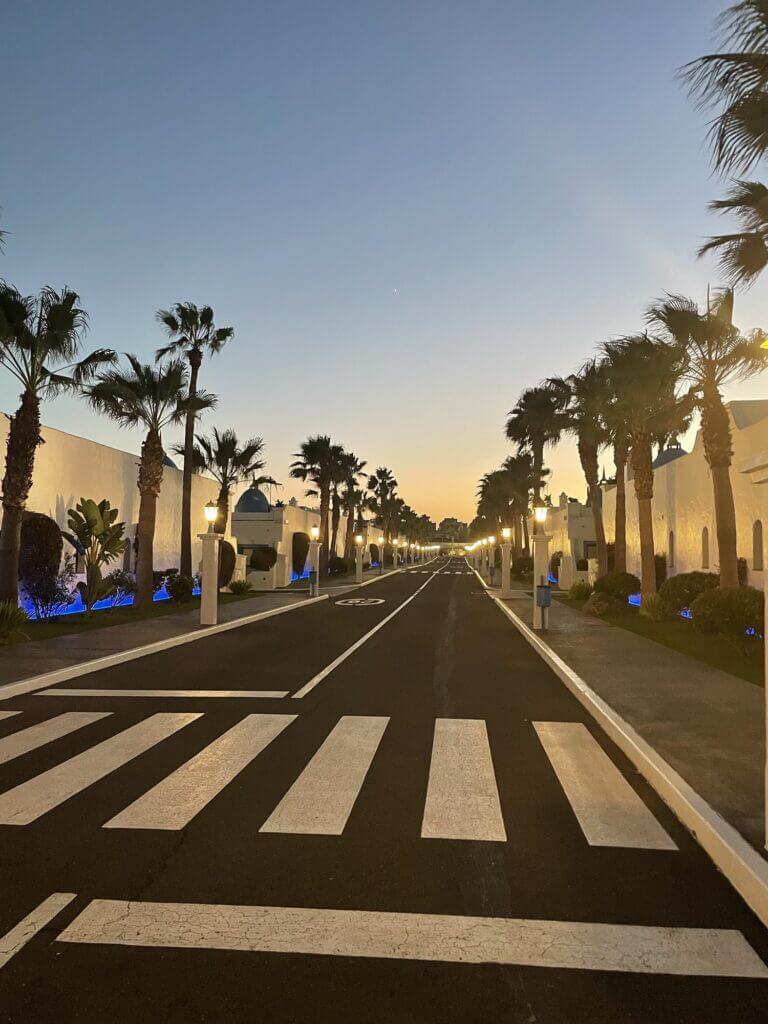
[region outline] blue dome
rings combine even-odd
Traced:
[[[163,463],[164,466],[176,469],[178,468],[171,458],[166,454],[164,454]]]
[[[265,513],[270,511],[270,505],[268,499],[260,489],[252,484],[241,496],[237,502],[234,511],[236,513]]]

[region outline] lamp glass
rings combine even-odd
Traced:
[[[357,534],[355,538],[355,542],[357,546],[361,546],[363,542],[363,538],[362,535]]]
[[[491,535],[489,538],[489,543],[492,545],[494,545],[496,539],[494,535]]]
[[[546,522],[547,516],[547,507],[544,505],[538,505],[535,509],[535,521],[542,524]]]
[[[214,523],[218,514],[218,508],[213,501],[210,501],[205,505],[204,510],[205,518],[208,523]]]
[[[310,530],[311,539],[315,541],[319,539],[319,526],[312,526]]]
[[[503,527],[501,533],[502,531],[502,537],[504,541],[508,541],[511,536],[511,529],[508,527]]]

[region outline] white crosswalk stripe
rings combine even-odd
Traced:
[[[111,712],[71,712],[65,713],[12,734],[0,740],[0,764],[7,762],[94,722],[110,716]]]

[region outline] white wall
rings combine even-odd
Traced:
[[[126,521],[126,535],[132,539],[138,519],[139,499],[137,480],[139,456],[109,447],[51,428],[42,427],[44,443],[37,448],[32,487],[27,505],[28,510],[44,513],[54,518],[62,528],[66,528],[67,510],[74,507],[82,496],[99,501],[105,498],[120,511],[120,519]],[[181,470],[165,467],[159,500],[154,545],[154,565],[159,569],[178,567],[180,546],[182,475]],[[192,485],[193,570],[197,567],[201,554],[201,546],[195,535],[207,529],[203,509],[205,504],[217,496],[219,484],[208,478],[194,474]],[[7,416],[0,418],[0,445],[4,454],[9,426]]]

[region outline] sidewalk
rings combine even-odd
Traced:
[[[697,661],[643,637],[553,601],[549,629],[541,639],[680,774],[689,785],[745,837],[764,856],[764,783],[765,743],[764,691],[751,683]],[[522,590],[503,603],[528,625],[532,627],[532,596]],[[498,598],[499,590],[495,587],[489,592]]]
[[[129,623],[96,629],[46,640],[33,641],[0,649],[0,685],[125,651],[199,630],[199,607],[189,611],[159,616]],[[284,592],[266,592],[236,602],[219,605],[219,622],[224,623],[289,605],[303,604],[305,594]]]

